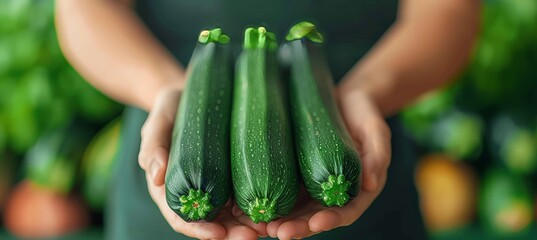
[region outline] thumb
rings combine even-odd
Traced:
[[[389,128],[383,119],[377,119],[370,123],[364,122],[359,132],[360,136],[355,137],[356,141],[359,141],[359,150],[362,162],[363,170],[363,189],[372,192],[377,190],[382,187],[385,183],[387,175],[387,170],[390,164],[391,158],[391,136]]]
[[[159,186],[164,184],[165,175],[168,159],[168,155],[175,115],[180,94],[180,91],[166,91],[157,97],[154,106],[147,119],[142,129],[142,139],[140,147],[139,160],[140,167],[146,171],[155,185]]]

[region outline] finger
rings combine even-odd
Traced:
[[[382,176],[388,169],[391,159],[391,136],[389,128],[384,120],[380,117],[372,117],[358,125],[356,125],[353,136],[360,145],[360,155],[362,160],[363,172],[363,188],[368,191],[375,191],[381,186]]]
[[[164,186],[156,186],[149,183],[150,178],[151,178],[149,174],[146,174],[146,178],[148,181],[148,189],[151,197],[156,204],[165,219],[175,232],[181,233],[187,236],[200,239],[223,239],[226,235],[226,229],[220,224],[215,222],[203,223],[187,223],[182,219],[174,212],[169,208],[165,199],[165,190]]]
[[[283,239],[283,240],[295,238],[302,238],[311,234],[312,234],[309,227],[308,220],[303,218],[296,218],[289,221],[282,223],[278,229],[277,235],[279,239]]]
[[[239,214],[235,214],[229,213],[229,218],[230,218],[245,226],[247,226],[252,229],[256,231],[258,236],[266,236],[268,235],[267,230],[267,223],[262,222],[256,223],[252,222],[252,220],[237,207],[236,206],[232,207],[238,209],[234,211],[241,211],[240,212]],[[231,209],[231,212],[235,210]]]
[[[256,231],[257,235],[262,236],[266,236],[268,235],[267,230],[267,223],[262,222],[256,223],[252,222],[252,221],[248,216],[244,215],[237,217],[237,221],[244,225],[249,227]]]
[[[227,232],[225,239],[234,240],[254,240],[258,238],[258,234],[255,230],[236,221],[234,221],[230,219],[221,222],[226,229],[226,234]]]
[[[272,237],[280,237],[280,230],[286,232],[283,234],[290,235],[293,237],[306,237],[303,233],[307,233],[309,228],[307,224],[304,226],[302,221],[308,222],[311,216],[315,214],[315,213],[324,209],[321,205],[310,199],[308,199],[308,203],[297,208],[293,210],[291,214],[283,218],[278,219],[269,223],[267,227],[267,233]],[[288,234],[288,229],[292,229]],[[284,228],[281,227],[285,224]]]
[[[326,209],[328,210],[321,211],[312,216],[308,222],[310,230],[314,232],[321,232],[330,230],[336,227],[340,224],[341,220],[341,216],[335,211],[331,209]]]
[[[339,98],[342,116],[352,136],[359,151],[363,166],[363,189],[370,191],[374,191],[380,187],[379,183],[381,180],[380,176],[382,172],[386,171],[390,163],[391,155],[391,133],[381,113],[378,108],[372,101],[370,96],[362,91],[357,91],[347,92],[343,91],[339,93]]]
[[[150,182],[147,182],[153,184],[156,186],[161,186],[164,184],[167,165],[168,159],[168,150],[161,147],[159,147],[152,151],[151,157],[151,161],[149,169],[149,172],[148,172],[151,177]]]
[[[281,219],[277,219],[268,223],[267,226],[266,230],[268,235],[273,238],[279,237],[278,236],[278,230],[279,226],[285,222],[291,220],[288,218],[279,218]]]
[[[299,211],[297,215],[281,219],[281,220],[276,222],[272,227],[277,226],[277,236],[284,239],[287,238],[303,238],[308,236],[314,233],[309,226],[309,219],[315,214],[323,208],[309,208]]]
[[[170,141],[174,118],[177,108],[179,97],[179,91],[166,90],[159,95],[156,100],[154,106],[145,123],[142,129],[142,138],[139,157],[139,165],[147,172],[151,174],[151,182],[157,185],[162,185],[164,182],[165,169],[167,164]]]

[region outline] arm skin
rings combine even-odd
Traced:
[[[169,53],[150,33],[130,7],[130,1],[84,0],[56,0],[56,24],[61,48],[72,65],[95,87],[111,97],[121,102],[150,110],[159,90],[165,86],[172,85],[182,86],[184,71],[182,67]]]
[[[187,236],[202,239],[257,239],[257,235],[266,235],[266,224],[253,224],[245,214],[232,214],[233,203],[229,203],[212,222],[188,223],[184,221],[170,209],[166,202],[164,181],[172,129],[182,88],[184,84],[184,70],[147,29],[129,6],[130,1],[92,0],[56,0],[56,24],[61,47],[71,64],[95,87],[111,97],[124,103],[138,106],[150,112],[142,131],[142,139],[138,161],[141,168],[145,170],[149,194],[172,229]]]
[[[362,215],[382,191],[386,183],[391,157],[391,133],[384,117],[395,113],[425,92],[444,85],[460,71],[471,52],[478,30],[480,3],[476,0],[403,0],[400,5],[397,21],[368,54],[350,70],[336,90],[342,116],[360,154],[363,168],[363,184],[359,195],[343,207],[324,208],[305,194],[301,194],[299,207],[288,216],[269,223],[266,232],[272,237],[277,237],[282,240],[306,237],[317,233],[352,224]]]
[[[425,92],[443,86],[457,74],[465,64],[471,52],[478,32],[480,4],[479,0],[431,0],[427,1],[413,0],[402,0],[400,6],[397,21],[375,46],[345,77],[343,82],[338,89],[343,93],[353,92],[356,88],[364,91],[372,97],[382,114],[389,115],[393,114]]]

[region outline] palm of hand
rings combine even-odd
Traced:
[[[168,206],[165,199],[165,189],[164,185],[155,185],[148,173],[147,176],[147,180],[149,192],[152,198],[161,211],[164,217],[174,231],[179,232],[188,236],[203,239],[257,239],[257,235],[266,235],[266,224],[255,224],[245,215],[241,213],[233,215],[232,211],[234,203],[230,200],[221,210],[216,218],[210,222],[186,222],[180,217],[170,208]]]
[[[270,236],[282,239],[301,238],[342,226],[346,226],[355,222],[381,192],[386,181],[388,168],[391,156],[390,132],[382,116],[370,98],[363,93],[357,92],[350,94],[340,95],[340,104],[342,115],[359,151],[362,162],[363,175],[363,185],[358,196],[343,207],[324,207],[311,198],[304,188],[300,192],[296,207],[290,215],[267,224],[263,223],[255,224],[241,211],[230,203],[222,210],[214,221],[205,223],[187,223],[168,207],[165,198],[164,176],[166,171],[170,135],[177,107],[180,91],[171,89],[164,91],[157,99],[142,132],[142,141],[139,160],[141,166],[146,172],[148,187],[151,196],[167,221],[174,230],[189,236],[202,239],[257,239],[257,236]]]
[[[266,223],[255,224],[246,216],[242,212],[232,215],[233,202],[229,201],[216,218],[210,222],[186,222],[173,211],[166,202],[164,181],[165,177],[169,151],[171,130],[173,126],[176,111],[181,92],[177,89],[171,88],[162,91],[157,98],[154,106],[142,130],[142,142],[140,147],[139,162],[140,166],[145,170],[148,189],[151,197],[172,229],[177,232],[192,237],[202,239],[257,239],[257,235],[266,235]]]
[[[347,226],[355,222],[371,204],[381,192],[386,182],[387,172],[391,157],[390,131],[383,117],[367,95],[357,91],[349,94],[340,94],[340,108],[345,122],[360,154],[362,165],[363,184],[358,196],[342,207],[324,207],[310,197],[308,193],[302,188],[296,207],[290,215],[267,224],[267,232],[270,236],[282,239],[302,238],[343,226]]]

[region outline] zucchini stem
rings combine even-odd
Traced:
[[[351,183],[345,179],[345,175],[341,174],[339,176],[331,175],[328,178],[328,180],[322,183],[321,186],[322,189],[321,198],[325,206],[331,207],[332,206],[336,206],[342,207],[348,202],[350,198],[347,192],[349,190]]]
[[[290,30],[286,38],[287,41],[291,41],[305,38],[315,43],[322,43],[324,42],[324,38],[322,34],[320,33],[315,25],[309,22],[305,21],[303,21],[293,26]]]
[[[213,210],[213,206],[210,202],[210,195],[207,193],[200,190],[190,189],[188,195],[184,195],[180,196],[179,201],[180,199],[181,205],[180,212],[188,216],[189,219],[195,221],[203,219]]]
[[[249,216],[254,223],[265,222],[269,222],[276,218],[277,217],[276,210],[276,202],[265,198],[261,199],[257,198],[254,201],[250,202],[247,211],[248,216]]]
[[[230,39],[228,35],[223,34],[221,29],[219,28],[214,28],[216,29],[209,30],[205,30],[201,31],[197,41],[200,43],[205,44],[213,42],[216,43],[225,44],[229,43]]]
[[[277,44],[275,34],[267,31],[266,27],[260,27],[256,29],[254,28],[248,28],[245,30],[244,47],[246,49],[253,49],[260,48],[264,49],[273,50],[277,49]]]

